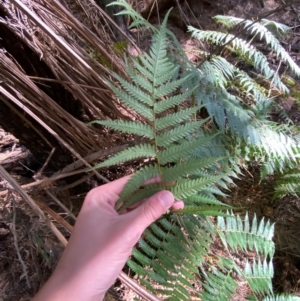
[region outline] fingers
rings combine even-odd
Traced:
[[[112,193],[117,194],[119,195],[123,189],[126,184],[129,180],[132,175],[128,175],[112,182],[105,184],[96,188],[97,189],[99,189],[112,192]]]
[[[134,210],[128,213],[132,219],[133,226],[138,228],[138,232],[142,233],[148,226],[164,214],[174,203],[174,198],[171,192],[165,190],[159,192],[155,194],[149,198],[138,207]]]
[[[182,201],[178,201],[176,202],[172,205],[170,209],[175,211],[178,210],[185,208],[184,207],[184,202]]]

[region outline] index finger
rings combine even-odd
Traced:
[[[100,186],[95,189],[97,189],[106,190],[118,195],[121,193],[126,184],[129,180],[132,175],[128,175],[121,178],[108,183]]]

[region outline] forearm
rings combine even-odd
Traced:
[[[50,278],[42,288],[35,296],[31,301],[64,301],[68,300],[77,301],[101,301],[104,299],[105,293],[101,294],[98,293],[94,296],[89,298],[88,295],[92,296],[94,294],[91,292],[87,293],[87,289],[88,285],[81,279],[77,279],[76,275],[69,277],[63,276],[57,270]]]

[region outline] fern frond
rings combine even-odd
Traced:
[[[178,179],[178,177],[185,177],[193,175],[198,171],[204,169],[214,164],[223,158],[205,158],[203,159],[190,159],[185,162],[183,162],[172,167],[162,170],[162,176],[165,182],[170,182],[174,181]]]
[[[248,283],[252,291],[257,294],[272,294],[273,290],[272,289],[272,279],[274,274],[273,267],[272,263],[270,261],[269,263],[265,260],[262,262],[259,260],[251,263],[251,265],[247,260],[244,271],[244,276]]]
[[[106,126],[110,128],[124,133],[128,133],[137,135],[151,139],[155,138],[154,137],[153,128],[149,125],[136,122],[127,121],[111,120],[96,120],[91,122],[91,124],[100,124],[104,126]]]
[[[191,141],[187,141],[183,142],[179,145],[175,145],[169,146],[169,148],[158,153],[158,158],[159,162],[163,165],[168,163],[175,162],[182,158],[187,157],[198,149],[203,147],[207,144],[210,143],[208,142],[220,133],[214,133],[216,134],[209,137],[207,136],[198,137],[200,138]],[[227,155],[225,154],[223,153],[223,155]]]
[[[264,298],[262,301],[300,301],[300,297],[289,295],[279,295],[277,296],[272,296]]]
[[[212,265],[210,265],[211,272],[204,273],[204,284],[203,282],[204,291],[200,293],[201,299],[210,301],[217,300],[223,301],[232,299],[232,296],[236,290],[238,285],[234,280],[231,275],[235,270],[235,263],[231,260],[219,257],[217,263],[218,269]]]
[[[231,216],[226,218],[222,217],[217,217],[217,226],[218,232],[223,243],[227,247],[229,247],[236,251],[240,248],[244,251],[249,250],[257,251],[255,252],[261,254],[265,257],[274,255],[274,244],[272,239],[274,232],[274,224],[270,224],[270,222],[265,223],[263,219],[260,222],[258,226],[256,216],[255,215],[252,221],[252,225],[251,227],[248,215],[247,213],[245,217],[243,222],[239,216],[235,217],[231,212]]]
[[[208,185],[218,181],[221,177],[220,175],[216,176],[209,175],[207,176],[208,177],[191,180],[182,179],[176,186],[170,188],[170,190],[174,195],[176,199],[184,199],[191,195],[195,194],[203,189]]]
[[[175,126],[177,124],[184,121],[187,121],[187,118],[196,113],[201,107],[202,106],[197,106],[189,108],[188,108],[175,113],[169,114],[156,120],[156,129],[158,130],[162,130],[166,128],[171,126]]]
[[[160,175],[159,171],[159,167],[157,164],[153,164],[155,165],[146,166],[132,175],[126,186],[125,186],[120,195],[118,200],[117,205],[118,206],[128,198],[132,194],[140,188],[146,181],[154,178]]]
[[[156,150],[154,146],[147,144],[143,144],[141,145],[137,145],[124,150],[105,161],[97,165],[92,169],[95,169],[110,166],[118,164],[135,159],[140,158],[151,157],[155,158],[156,154]]]
[[[137,112],[142,116],[150,121],[152,121],[154,120],[154,116],[152,111],[150,107],[140,102],[131,96],[126,92],[122,89],[118,88],[112,84],[109,84],[110,87],[117,97],[118,97],[129,107]]]
[[[283,83],[278,76],[276,72],[269,68],[269,64],[265,55],[264,55],[253,46],[249,43],[242,39],[238,38],[233,35],[219,32],[211,31],[206,31],[198,30],[191,26],[187,27],[191,33],[192,31],[192,36],[196,38],[201,41],[206,41],[220,45],[225,45],[229,44],[235,52],[239,53],[250,61],[256,69],[260,71],[267,79],[272,78],[274,86],[283,91],[287,93],[288,91],[287,87]]]
[[[164,134],[157,135],[156,141],[158,146],[167,146],[174,142],[176,142],[190,135],[198,129],[200,129],[202,125],[206,122],[207,122],[207,119],[199,121],[197,121],[188,123],[174,127],[173,129],[167,132],[162,133]]]
[[[225,16],[217,16],[213,18],[230,28],[234,26],[239,24],[243,24],[245,29],[255,35],[259,36],[261,40],[265,40],[268,46],[275,52],[277,56],[288,63],[292,71],[298,76],[300,76],[300,69],[298,65],[294,62],[288,53],[281,45],[274,35],[266,28],[271,26],[281,33],[286,33],[290,28],[283,24],[277,23],[277,22],[264,19],[259,22],[254,22],[249,20],[245,20],[240,18]]]
[[[199,194],[195,195],[194,195],[187,197],[187,201],[198,204],[212,205],[227,206],[229,207],[229,205],[227,205],[220,201],[216,198],[214,197],[208,196],[202,193]],[[228,209],[227,207],[226,211]]]
[[[154,34],[150,51],[126,63],[130,81],[124,79],[116,75],[117,85],[111,84],[112,89],[124,104],[142,117],[148,122],[108,121],[98,123],[120,131],[145,137],[145,142],[118,153],[96,167],[102,167],[142,158],[149,158],[152,165],[144,166],[131,177],[121,194],[116,207],[117,211],[122,211],[164,189],[171,191],[176,199],[185,201],[185,208],[176,212],[169,212],[147,228],[127,265],[140,277],[140,283],[155,294],[159,293],[167,300],[189,301],[195,295],[203,300],[228,301],[237,290],[236,277],[241,278],[248,283],[256,300],[271,294],[272,260],[274,253],[274,244],[272,240],[274,225],[263,220],[258,222],[256,216],[250,221],[248,215],[235,217],[228,209],[232,208],[216,199],[220,196],[224,197],[229,183],[233,184],[232,178],[238,176],[245,161],[270,162],[270,168],[289,166],[287,161],[298,162],[300,155],[299,141],[294,133],[289,133],[286,128],[275,125],[267,120],[271,104],[264,89],[251,78],[226,60],[218,56],[212,57],[197,68],[180,56],[181,50],[177,51],[178,44],[174,35],[167,30],[165,17],[161,27]],[[230,41],[231,50],[240,55],[262,72],[264,76],[270,78],[275,86],[283,87],[278,74],[269,67],[265,56],[245,41],[237,39],[228,40],[231,36],[213,32],[199,32],[201,38],[222,46]],[[251,262],[236,263],[231,251],[255,252],[260,258]],[[224,243],[227,259],[214,255],[209,251],[216,240]],[[203,120],[199,120],[198,110],[201,106],[205,107],[209,117]],[[204,280],[201,292],[196,291],[194,283],[200,279]],[[217,224],[206,216],[217,216]],[[246,103],[245,96],[250,100],[252,106]],[[147,180],[154,179],[148,185],[143,185]],[[174,106],[178,106],[179,112],[174,112]],[[136,20],[137,24],[143,24],[142,20]]]
[[[137,27],[149,28],[150,29],[154,32],[157,30],[153,25],[146,20],[138,13],[134,10],[126,0],[117,0],[119,1],[114,1],[109,3],[108,6],[114,6],[112,5],[120,6],[124,8],[121,12],[120,12],[115,15],[126,15],[131,17],[133,21],[130,25],[130,28]]]
[[[155,104],[155,113],[158,114],[163,112],[179,104],[185,100],[190,97],[193,91],[187,91],[183,93],[173,96],[170,97]]]

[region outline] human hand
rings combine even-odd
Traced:
[[[87,194],[69,242],[55,271],[49,280],[42,289],[35,297],[32,301],[63,300],[70,300],[74,301],[79,300],[89,301],[102,300],[106,292],[114,282],[121,271],[131,253],[132,249],[146,228],[163,214],[170,208],[174,210],[183,208],[183,202],[178,202],[174,203],[174,196],[168,191],[162,191],[143,201],[135,208],[120,215],[114,209],[115,205],[120,193],[131,176],[128,176],[96,188],[92,190]]]

